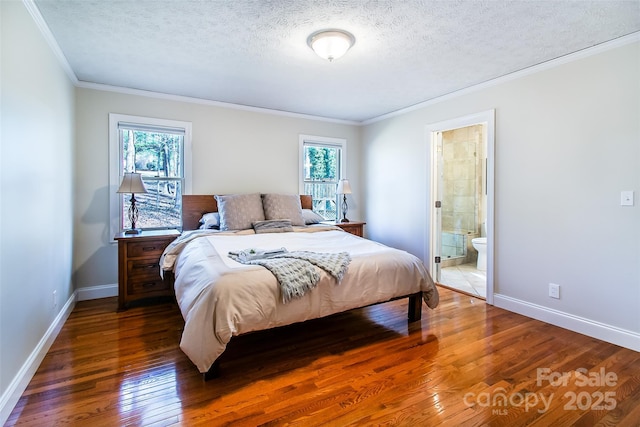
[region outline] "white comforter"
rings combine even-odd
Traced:
[[[422,262],[411,254],[331,228],[296,228],[297,232],[258,234],[218,233],[192,239],[188,243],[169,246],[163,257],[165,270],[173,264],[176,297],[185,322],[180,347],[201,372],[206,372],[225,349],[232,336],[256,330],[262,330],[324,316],[422,291],[425,303],[433,309],[438,303],[438,292]],[[229,251],[237,251],[249,248],[270,249],[283,247],[290,251],[303,250],[319,252],[349,252],[352,258],[348,270],[340,284],[322,269],[317,287],[298,299],[283,304],[276,278],[264,267],[243,265],[232,260],[227,256]]]

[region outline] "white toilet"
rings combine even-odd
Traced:
[[[487,265],[487,247],[486,228],[486,224],[483,222],[481,226],[481,237],[475,238],[472,239],[472,246],[476,249],[478,253],[477,262],[477,269],[481,271],[486,271]]]
[[[476,249],[478,253],[477,262],[477,269],[481,271],[486,271],[487,265],[487,238],[485,237],[472,238],[472,246]]]

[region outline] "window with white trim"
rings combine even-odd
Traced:
[[[110,193],[111,231],[112,235],[131,227],[127,213],[132,195],[116,193],[125,172],[135,172],[140,173],[147,192],[135,195],[139,214],[136,227],[143,230],[182,228],[181,207],[181,195],[191,193],[191,123],[179,121],[114,114],[109,114],[110,159]]]
[[[345,176],[346,154],[346,140],[342,139],[304,135],[300,135],[299,143],[300,149],[300,194],[308,194],[313,196],[313,210],[327,220],[336,220],[340,215],[336,192],[338,181]]]

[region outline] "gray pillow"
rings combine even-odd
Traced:
[[[220,230],[237,230],[252,229],[253,222],[265,220],[261,197],[259,193],[249,194],[217,195],[215,196],[218,206],[218,211],[220,215]]]
[[[309,209],[303,209],[302,212],[303,217],[306,225],[312,224],[316,224],[326,220],[325,219],[325,218],[313,211]]]
[[[289,219],[294,226],[304,226],[305,222],[302,213],[301,203],[299,195],[273,194],[262,194],[262,200],[264,209],[265,219],[269,220],[284,219]]]

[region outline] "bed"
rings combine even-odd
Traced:
[[[438,291],[420,259],[410,254],[348,233],[335,226],[311,223],[306,213],[311,213],[312,199],[307,195],[256,195],[182,195],[183,235],[166,248],[161,260],[161,270],[172,277],[177,301],[185,322],[180,347],[207,380],[219,374],[219,358],[233,336],[306,321],[353,309],[401,298],[408,298],[408,319],[413,322],[421,318],[422,302],[432,309],[438,305]],[[270,266],[246,264],[230,258],[230,254],[247,254],[255,248],[259,251],[276,248],[292,254],[305,254],[347,257],[346,271],[337,276],[329,269],[314,267],[317,283],[312,288],[285,301],[283,287]],[[264,231],[257,225],[273,227],[282,225],[282,229]],[[251,200],[252,206],[237,202],[237,198]],[[212,227],[207,218],[216,218]],[[254,217],[260,214],[262,208],[264,219]]]

